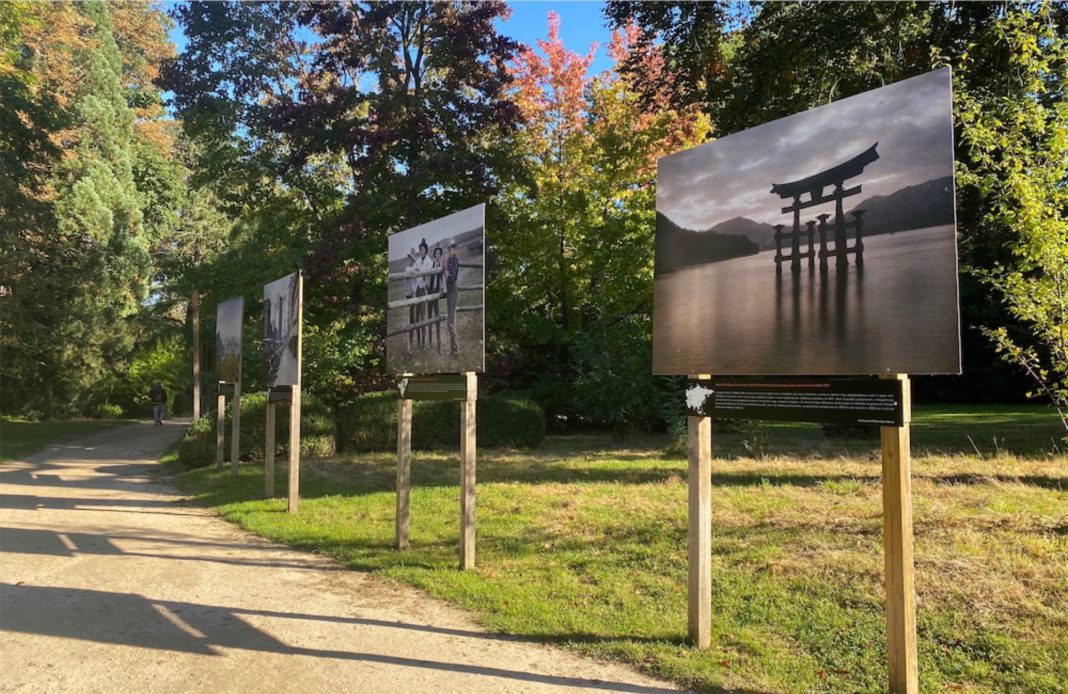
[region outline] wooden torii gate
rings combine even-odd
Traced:
[[[784,199],[792,199],[792,203],[780,211],[785,214],[793,212],[792,230],[784,231],[785,225],[775,225],[776,253],[775,257],[776,271],[781,274],[783,261],[790,260],[791,271],[800,271],[802,259],[807,259],[811,268],[815,263],[814,237],[818,226],[820,249],[818,253],[821,272],[828,268],[827,257],[836,256],[836,268],[848,266],[848,253],[856,254],[856,265],[863,265],[863,210],[853,211],[853,221],[846,221],[842,202],[844,198],[860,194],[862,189],[860,184],[846,190],[845,181],[860,175],[868,164],[879,158],[877,142],[868,149],[849,160],[817,174],[794,181],[772,185],[770,192]],[[801,210],[832,202],[837,203],[834,225],[826,223],[830,214],[817,215],[819,222],[808,220],[803,231],[801,224]],[[828,230],[834,226],[833,250],[828,249]],[[783,255],[783,241],[787,237],[791,242],[790,254]],[[847,232],[851,229],[855,231],[855,242],[851,248],[848,244]],[[803,235],[807,236],[808,250],[803,253],[800,248]],[[834,185],[834,190],[825,196],[824,189]],[[801,200],[807,193],[809,200]]]

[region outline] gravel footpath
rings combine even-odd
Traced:
[[[171,420],[162,428],[146,423],[114,429],[50,448],[24,460],[0,464],[0,691],[125,692],[351,691],[370,692],[559,692],[579,691],[672,692],[679,690],[623,666],[593,661],[541,644],[484,631],[465,613],[409,588],[395,586],[369,575],[346,570],[330,559],[275,544],[245,532],[192,504],[153,474],[162,451],[182,434],[189,421]]]

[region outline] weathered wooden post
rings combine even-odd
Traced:
[[[409,526],[410,504],[412,408],[412,399],[405,399],[403,392],[398,402],[398,425],[397,444],[398,462],[396,474],[395,548],[399,550],[409,547]]]
[[[807,222],[806,221],[808,241],[808,264],[810,268],[814,267],[815,260],[814,245],[815,227],[816,221],[811,220]]]
[[[240,411],[241,389],[240,380],[232,386],[234,389],[231,401],[232,418],[231,437],[231,477],[237,477],[239,473],[238,468],[239,464],[240,446]]]
[[[858,266],[863,265],[863,220],[864,210],[857,210],[852,213],[854,217],[855,233],[855,245],[856,263]]]
[[[473,569],[475,564],[476,515],[475,511],[476,499],[476,444],[477,376],[476,372],[466,372],[466,398],[461,404],[460,427],[461,491],[460,562],[460,568],[464,570]]]
[[[896,693],[915,694],[919,691],[918,682],[914,575],[910,437],[911,407],[910,383],[907,374],[890,374],[881,378],[901,380],[903,425],[899,427],[881,426],[883,494],[883,522],[886,598],[886,614],[889,681],[889,691]]]
[[[793,215],[792,242],[791,247],[792,251],[791,268],[792,271],[799,271],[801,266],[800,259],[800,235],[801,231],[800,218],[801,204],[800,195],[795,195],[793,199]]]
[[[193,422],[199,421],[201,414],[201,393],[200,334],[200,294],[198,289],[193,289],[191,300],[191,322],[193,347],[192,352],[192,363],[193,381],[192,388]]]
[[[782,253],[782,248],[783,230],[786,225],[778,224],[774,226],[776,232],[774,236],[776,244],[776,254],[774,259],[776,264],[776,272],[780,274],[782,273],[782,268],[781,266],[783,258]]]
[[[275,469],[276,405],[272,397],[272,392],[269,387],[267,396],[266,409],[266,425],[264,471],[264,492],[265,498],[274,498]]]
[[[817,216],[819,220],[820,258],[820,270],[825,272],[828,268],[828,264],[827,259],[828,255],[827,242],[827,219],[831,216],[828,214],[821,214]]]
[[[220,383],[217,399],[217,416],[216,439],[216,471],[223,471],[224,459],[225,415],[226,399],[223,389],[225,384]]]
[[[712,419],[706,416],[688,416],[688,629],[689,637],[698,648],[705,649],[711,646],[711,467]],[[691,378],[704,379],[711,378],[706,373]]]

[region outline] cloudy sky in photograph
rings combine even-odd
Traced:
[[[425,239],[431,250],[438,243],[447,253],[447,244],[452,237],[484,226],[485,214],[485,204],[480,204],[475,206],[394,234],[389,237],[388,248],[388,260],[392,262],[405,257],[411,249],[417,250],[421,240]]]
[[[878,160],[868,165],[862,175],[847,181],[847,187],[862,183],[863,193],[846,200],[846,209],[870,196],[890,194],[902,188],[952,174],[952,139],[950,70],[941,69],[756,127],[661,159],[658,172],[657,210],[683,227],[702,231],[739,215],[765,224],[792,223],[792,217],[779,211],[790,202],[770,193],[771,185],[805,178],[852,158],[878,141]],[[827,210],[813,208],[804,212],[806,218]]]

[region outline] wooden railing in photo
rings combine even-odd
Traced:
[[[399,376],[398,429],[397,443],[398,459],[396,482],[395,548],[401,551],[409,547],[409,519],[410,507],[412,407],[413,400],[460,401],[460,523],[459,566],[461,570],[473,569],[475,565],[475,527],[477,374],[472,371],[461,374],[446,374],[418,376],[410,374]]]
[[[837,268],[849,266],[848,255],[855,254],[857,265],[863,265],[863,210],[852,211],[853,221],[847,221],[842,200],[862,193],[862,185],[845,188],[846,180],[860,175],[868,164],[879,158],[877,143],[848,161],[808,177],[785,183],[773,184],[770,192],[784,199],[792,199],[791,204],[780,209],[783,214],[793,213],[792,228],[780,224],[775,226],[776,255],[774,259],[777,273],[782,273],[782,263],[789,260],[791,271],[800,271],[803,259],[807,259],[809,267],[813,267],[815,259],[814,240],[817,224],[814,220],[807,221],[802,229],[801,210],[835,202],[834,224],[827,224],[831,214],[817,215],[820,244],[819,256],[821,272],[828,269],[828,257],[835,256]],[[783,239],[790,239],[790,251],[787,255],[783,253]],[[808,251],[801,252],[802,238],[807,236]],[[849,246],[849,231],[854,231],[854,244]],[[833,191],[825,195],[825,189],[833,185]],[[833,239],[828,239],[831,228],[834,232]],[[829,241],[834,243],[833,249],[828,248]]]
[[[439,315],[406,325],[387,332],[387,338],[407,333],[410,351],[414,331],[428,329],[427,336],[431,335],[429,329],[434,328],[434,338],[427,338],[431,342],[436,342],[438,354],[442,354],[441,325],[448,317],[439,311]],[[417,296],[412,298],[393,301],[387,304],[387,310],[417,306],[447,299],[447,292],[443,289],[440,293]],[[446,268],[414,273],[390,273],[389,281],[404,281],[411,279],[441,275],[441,285],[445,286],[444,276]],[[485,288],[481,285],[460,285],[456,288],[460,292],[481,291]],[[465,306],[457,305],[456,312],[464,312],[483,310],[483,304]],[[483,263],[469,263],[461,262],[458,266],[462,269],[468,268],[483,269]]]

